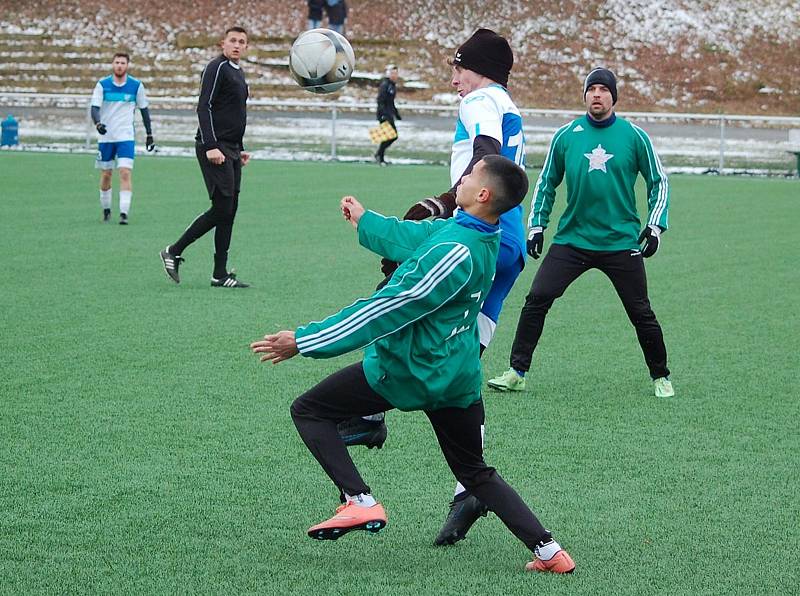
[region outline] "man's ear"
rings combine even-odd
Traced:
[[[486,187],[482,187],[479,192],[477,198],[477,203],[488,203],[492,200],[493,196],[491,189]]]

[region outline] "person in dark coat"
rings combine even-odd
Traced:
[[[397,133],[395,121],[402,119],[395,105],[396,83],[399,77],[399,73],[398,69],[395,65],[391,64],[387,66],[385,76],[380,83],[377,99],[377,118],[380,123],[388,122]],[[376,162],[382,166],[387,165],[385,158],[385,152],[388,147],[397,140],[397,135],[393,138],[382,142],[374,155]]]

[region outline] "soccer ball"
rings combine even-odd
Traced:
[[[340,34],[329,29],[319,28],[303,32],[293,43],[289,57],[289,68],[292,75],[302,88],[313,93],[331,93],[341,88],[348,83],[353,72],[355,61],[353,49],[347,39]]]

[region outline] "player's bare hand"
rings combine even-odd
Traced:
[[[265,335],[263,340],[256,341],[250,344],[251,349],[254,354],[261,354],[260,359],[261,362],[270,361],[275,364],[291,358],[299,353],[296,342],[294,331],[284,330],[275,334]]]
[[[209,162],[215,165],[222,165],[225,161],[225,156],[220,150],[215,148],[207,151],[206,156]]]
[[[240,154],[242,166],[246,166],[251,158],[251,154],[247,152],[242,151]]]
[[[342,198],[340,204],[343,215],[346,220],[350,222],[356,230],[361,217],[363,216],[365,209],[361,203],[354,197],[349,195]]]

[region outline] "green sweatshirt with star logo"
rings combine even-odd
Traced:
[[[644,225],[657,225],[663,231],[668,228],[669,186],[666,174],[647,134],[642,129],[618,115],[610,126],[598,127],[590,122],[587,114],[558,129],[553,138],[542,171],[534,188],[529,226],[547,228],[558,186],[566,178],[567,189],[566,208],[558,223],[558,228],[552,242],[581,249],[602,251],[639,250],[638,237]],[[637,211],[634,185],[640,173],[647,186],[648,217],[643,225]]]

